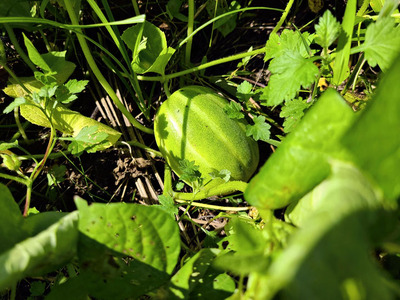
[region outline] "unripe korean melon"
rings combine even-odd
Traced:
[[[184,160],[194,161],[198,166],[203,178],[210,178],[209,173],[226,169],[231,172],[231,180],[248,181],[256,169],[259,161],[259,152],[257,143],[251,138],[245,135],[247,122],[243,120],[230,119],[223,108],[228,104],[227,100],[217,94],[210,88],[198,86],[187,86],[173,93],[160,107],[156,115],[154,124],[156,143],[167,162],[175,173],[179,176],[183,173],[179,166],[179,161]]]

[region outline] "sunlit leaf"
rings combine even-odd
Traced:
[[[393,203],[397,199],[400,194],[400,136],[399,132],[400,124],[400,111],[400,56],[398,56],[393,65],[381,80],[375,95],[351,130],[348,135],[344,136],[344,143],[349,150],[354,154],[354,160],[366,171],[367,171],[383,190],[387,200]]]
[[[336,157],[348,157],[339,143],[340,139],[352,123],[356,115],[338,93],[330,89],[324,93],[305,115],[294,131],[290,133],[273,154],[269,158],[258,174],[249,182],[245,195],[246,201],[260,209],[274,209],[283,207],[307,193],[329,175],[330,171],[329,159]]]
[[[384,71],[388,69],[396,57],[400,52],[400,26],[395,24],[395,20],[390,17],[377,19],[377,22],[368,26],[365,36],[365,41],[362,47],[369,64],[373,67],[377,65]]]
[[[274,261],[264,277],[258,284],[257,299],[273,299],[278,292],[282,299],[353,299],[357,296],[366,295],[372,299],[394,299],[393,291],[386,283],[386,277],[374,261],[372,253],[374,245],[386,235],[393,231],[394,218],[384,212],[380,202],[377,198],[369,183],[361,173],[351,165],[339,163],[333,166],[333,174],[313,191],[314,204],[301,220],[301,228],[293,234],[287,248]],[[302,205],[302,198],[298,205]]]
[[[263,91],[263,95],[260,96],[260,99],[265,100],[267,105],[273,106],[281,104],[285,100],[291,100],[296,96],[296,92],[300,90],[301,87],[308,88],[313,83],[314,83],[319,72],[318,67],[310,60],[305,58],[299,53],[291,51],[292,52],[287,52],[272,60],[269,68],[273,75],[271,76],[267,87]]]
[[[270,137],[270,130],[271,126],[267,123],[265,121],[265,117],[261,116],[258,116],[253,118],[253,120],[254,124],[250,124],[246,125],[246,135],[248,136],[252,136],[256,141],[260,140],[264,141],[268,141]]]
[[[315,26],[316,33],[315,40],[322,48],[327,48],[336,40],[339,35],[341,28],[340,24],[332,14],[329,10],[326,10],[322,17],[318,20],[320,21]]]

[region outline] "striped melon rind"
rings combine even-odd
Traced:
[[[231,180],[248,181],[256,169],[259,161],[258,145],[254,140],[246,136],[246,121],[230,119],[223,109],[229,102],[209,88],[198,86],[188,86],[173,93],[160,107],[156,115],[154,124],[156,143],[167,162],[175,173],[180,177],[181,173],[178,162],[184,159],[195,162],[204,178],[210,178],[209,173],[225,169],[231,171]]]

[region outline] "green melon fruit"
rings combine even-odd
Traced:
[[[156,115],[154,125],[156,142],[167,163],[179,177],[182,173],[179,166],[179,162],[184,159],[195,162],[204,178],[210,179],[209,173],[226,169],[231,172],[231,180],[248,181],[257,168],[259,160],[259,152],[257,143],[251,138],[246,135],[247,121],[230,119],[223,108],[228,104],[227,100],[215,93],[212,89],[199,86],[188,86],[173,93],[160,107]]]

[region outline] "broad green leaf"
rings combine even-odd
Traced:
[[[264,277],[256,283],[259,288],[254,299],[273,299],[279,293],[280,299],[394,299],[393,291],[388,283],[385,275],[373,260],[373,251],[378,242],[393,231],[394,217],[384,211],[369,183],[361,173],[352,166],[341,163],[334,164],[332,175],[322,184],[317,186],[313,196],[315,204],[301,222],[301,228],[293,234],[288,246],[274,261]],[[298,205],[302,205],[303,198]]]
[[[174,220],[165,212],[156,206],[147,206],[132,204],[118,203],[104,204],[94,203],[89,206],[82,199],[75,199],[80,214],[79,229],[84,235],[114,251],[133,258],[158,270],[168,273],[172,272],[177,262],[180,250],[180,240],[178,227]]]
[[[379,13],[378,19],[381,18],[391,17],[391,15],[397,11],[398,14],[399,3],[398,0],[385,0],[383,4],[383,8],[382,6]]]
[[[57,222],[39,233],[18,243],[8,250],[0,254],[0,291],[8,287],[27,276],[39,276],[62,266],[73,258],[76,254],[76,248],[78,237],[78,231],[77,226],[78,216],[78,212],[73,212],[62,218]]]
[[[53,211],[46,211],[48,212],[44,212],[30,215],[29,217],[25,218],[23,226],[24,230],[26,230],[29,234],[29,236],[34,236],[45,230],[49,227],[68,215],[68,213],[57,212]]]
[[[72,140],[71,144],[68,146],[68,150],[71,151],[71,154],[79,156],[81,154],[85,151],[92,153],[98,150],[103,148],[103,144],[107,143],[108,135],[107,133],[99,129],[97,125],[91,125],[93,126],[83,127],[79,132]]]
[[[124,31],[121,37],[126,44],[133,52],[132,68],[137,73],[142,74],[148,72],[155,72],[164,75],[166,66],[170,58],[175,51],[175,49],[168,47],[165,35],[160,29],[151,23],[146,21],[145,23],[133,26]]]
[[[224,248],[226,252],[217,257],[214,262],[215,267],[225,270],[237,275],[250,275],[256,273],[264,274],[271,262],[273,256],[274,256],[287,246],[287,242],[294,229],[291,225],[277,219],[270,214],[271,218],[270,217],[262,229],[255,226],[254,220],[246,221],[239,218],[232,218],[225,228],[228,236],[224,239],[223,244],[228,243]]]
[[[13,98],[17,98],[26,96],[28,94],[21,86],[21,85],[12,78],[10,78],[9,81],[10,82],[3,90],[4,93]],[[32,93],[36,92],[36,93],[40,90],[43,85],[42,83],[38,81],[35,77],[31,76],[32,77],[19,77],[19,81]]]
[[[175,49],[171,48],[172,47],[168,47],[162,50],[162,51],[153,63],[144,73],[150,72],[154,72],[163,75],[165,74],[165,68],[173,54],[175,53]]]
[[[394,60],[395,62],[379,83],[375,95],[360,117],[346,136],[344,136],[343,143],[354,155],[354,159],[379,185],[382,189],[387,200],[392,201],[396,201],[400,194],[400,177],[399,173],[400,163],[400,136],[399,132],[400,124],[400,111],[400,55]]]
[[[1,166],[3,166],[3,165],[8,169],[12,171],[16,171],[20,168],[21,164],[21,162],[16,154],[12,153],[8,153],[4,154],[0,154],[0,158],[1,157],[3,161]]]
[[[315,40],[322,48],[326,49],[336,40],[339,35],[341,28],[340,24],[332,14],[329,10],[326,10],[322,17],[320,18],[318,23],[315,27],[316,33]]]
[[[265,117],[263,116],[258,116],[253,118],[253,120],[254,124],[250,124],[246,125],[246,135],[248,136],[252,136],[254,140],[259,141],[257,140],[268,141],[270,138],[270,130],[271,126],[267,123],[265,121]]]
[[[18,97],[20,98],[15,98],[3,111],[4,114],[7,114],[11,112],[16,108],[22,105],[27,103],[26,99],[22,97]]]
[[[10,149],[18,146],[18,140],[17,140],[13,142],[8,142],[0,141],[0,151],[2,151]]]
[[[45,108],[46,115],[39,106],[30,100],[30,104],[21,105],[20,108],[21,115],[27,120],[32,123],[39,126],[48,127],[54,126],[54,128],[68,135],[77,136],[81,131],[85,127],[97,126],[99,133],[108,135],[107,142],[102,143],[92,150],[103,150],[113,145],[120,137],[122,134],[108,126],[88,117],[84,116],[76,111],[73,111],[60,104],[53,108],[54,103],[48,102]],[[13,85],[7,87],[7,91],[4,91],[9,95],[17,95],[24,92]],[[36,87],[32,85],[31,89],[35,91]],[[48,117],[51,116],[51,123]],[[44,106],[44,103],[40,104]]]
[[[270,262],[267,257],[269,252],[265,250],[269,244],[263,232],[252,224],[238,218],[232,218],[225,229],[229,234],[225,241],[225,242],[229,242],[226,249],[230,251],[218,256],[213,264],[219,268],[233,273],[239,275],[247,275],[252,272],[258,272],[263,271],[268,267]]]
[[[9,190],[6,186],[0,183],[0,207],[1,205],[0,214],[0,253],[2,253],[9,249],[17,243],[24,239],[27,235],[27,233],[22,227],[24,220],[20,210]]]
[[[28,52],[28,55],[30,59],[36,66],[40,67],[43,71],[47,72],[51,72],[51,68],[50,67],[38,51],[33,44],[26,36],[23,32],[23,34],[24,42]]]
[[[230,15],[217,20],[214,24],[214,29],[216,29],[225,37],[235,29],[237,16],[236,14]],[[226,9],[224,8],[219,8],[218,7],[216,16],[220,15],[227,12],[237,10],[241,8],[241,6],[238,1],[234,0],[229,3],[229,5]]]
[[[274,106],[281,104],[285,100],[290,100],[294,98],[301,87],[307,88],[313,83],[314,83],[319,72],[318,67],[309,59],[304,58],[300,53],[292,51],[288,51],[271,61],[269,68],[272,73],[267,87],[263,91],[263,95],[260,96],[260,99],[265,100],[267,105]]]
[[[0,17],[31,17],[30,10],[31,8],[28,1],[24,1],[18,0],[19,1],[9,0],[3,0],[1,1],[0,2]]]
[[[245,195],[246,201],[260,209],[275,209],[283,207],[303,196],[330,174],[329,160],[335,157],[346,157],[347,155],[339,144],[340,139],[352,123],[355,117],[354,113],[338,93],[329,88],[307,112],[295,130],[288,135],[275,152],[270,157],[260,171],[249,183]]]
[[[169,286],[170,296],[164,295],[169,299],[225,299],[233,293],[235,289],[235,284],[232,278],[222,271],[215,269],[211,264],[220,251],[221,250],[205,248],[202,249],[186,262],[172,278]]]
[[[183,0],[169,0],[166,6],[166,10],[170,18],[171,19],[175,18],[174,17],[181,21],[186,23],[187,21],[187,16],[183,15],[180,11],[182,7]]]
[[[290,101],[286,101],[283,107],[282,108],[280,115],[281,118],[285,118],[283,125],[285,133],[288,133],[292,131],[298,124],[302,118],[304,114],[304,110],[306,110],[310,105],[300,98],[298,98]]]
[[[384,4],[385,1],[383,0],[370,0],[370,5],[374,11],[374,12],[379,13],[382,8]]]
[[[339,184],[341,187],[341,192],[344,193],[349,189],[357,191],[357,193],[365,199],[366,204],[371,203],[371,205],[378,203],[376,193],[360,170],[357,169],[353,163],[345,163],[338,161],[332,161],[333,167],[332,165],[333,174],[326,180],[325,180],[314,189],[298,201],[291,203],[285,212],[285,219],[290,222],[299,227],[303,227],[316,212],[326,211],[327,214],[332,207],[333,203],[326,203],[326,195],[337,191]],[[337,213],[342,207],[338,207],[333,210]],[[349,178],[354,178],[357,180],[349,180]]]
[[[58,84],[61,84],[65,82],[71,75],[75,69],[76,65],[74,63],[65,60],[66,51],[56,52],[57,51],[54,51],[47,53],[40,55],[49,67],[51,71],[52,72],[57,73],[53,76],[56,78]]]
[[[349,68],[348,66],[350,57],[351,41],[355,21],[357,2],[357,0],[349,0],[346,5],[346,8],[342,23],[342,30],[339,36],[338,45],[336,49],[336,55],[333,67],[333,76],[332,83],[336,85],[340,85],[349,75]]]
[[[400,52],[400,26],[395,24],[395,20],[390,17],[385,18],[379,18],[376,23],[371,24],[367,28],[365,36],[365,41],[361,48],[364,50],[365,56],[369,64],[373,67],[377,65],[384,71],[386,71],[394,61],[396,57]]]

